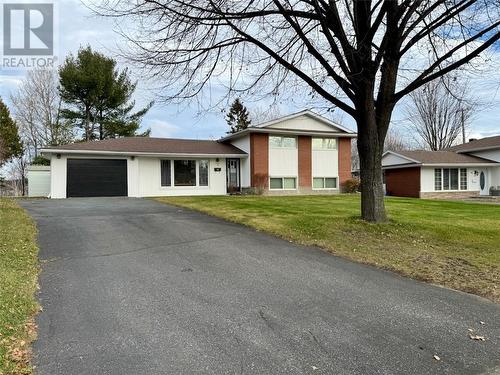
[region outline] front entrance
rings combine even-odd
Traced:
[[[226,172],[227,180],[227,192],[230,193],[240,192],[240,159],[227,159],[227,174]]]
[[[489,190],[488,175],[487,170],[480,170],[479,175],[480,195],[489,195]]]

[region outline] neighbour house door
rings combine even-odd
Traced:
[[[240,159],[227,159],[227,192],[232,193],[240,191]]]
[[[480,191],[480,195],[489,195],[489,190],[488,175],[487,170],[480,170],[479,175],[479,181]]]

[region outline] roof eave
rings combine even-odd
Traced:
[[[249,155],[245,153],[241,154],[237,153],[233,154],[229,153],[168,153],[146,152],[120,151],[83,150],[72,149],[42,149],[40,150],[42,154],[49,154],[90,155],[120,156],[133,156],[156,157],[180,157],[184,158],[193,157],[200,158],[204,157],[209,158],[245,158]]]
[[[219,142],[223,142],[234,139],[237,139],[251,133],[264,133],[281,134],[296,135],[315,136],[319,136],[337,138],[356,138],[358,133],[347,133],[327,131],[315,131],[295,130],[268,128],[248,128],[239,132],[228,135],[218,140]]]
[[[472,149],[458,150],[454,151],[454,152],[462,154],[465,153],[467,153],[479,151],[484,151],[498,149],[500,150],[500,146],[496,146],[480,147]]]

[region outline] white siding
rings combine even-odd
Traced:
[[[298,148],[273,148],[269,147],[269,177],[298,177]]]
[[[499,162],[500,162],[500,149],[496,149],[494,150],[488,150],[471,152],[470,154],[475,156],[494,161]]]
[[[65,155],[62,155],[59,160],[54,153],[51,157],[51,198],[66,198],[66,193],[67,159]]]
[[[421,192],[435,192],[434,183],[434,167],[421,167]],[[468,186],[467,191],[480,191],[479,182],[479,176],[475,174],[475,171],[480,171],[482,168],[467,168],[467,184]],[[436,167],[439,168],[461,168],[457,167],[449,166],[451,167]]]
[[[267,126],[266,129],[284,129],[288,130],[317,131],[321,131],[334,132],[337,130],[330,126],[319,121],[306,115],[302,115],[288,120],[281,121],[277,123]]]
[[[411,163],[413,162],[405,158],[389,153],[383,157],[382,161],[382,165],[385,166],[398,165]]]
[[[48,197],[50,194],[51,181],[51,177],[50,166],[30,166],[27,171],[28,185],[28,197]]]
[[[251,163],[250,140],[250,135],[247,135],[232,141],[230,143],[236,147],[237,147],[248,154],[248,158],[240,158],[241,188],[247,188],[251,186]]]
[[[312,150],[312,177],[338,177],[338,150]]]
[[[138,163],[139,189],[138,187],[139,196],[143,197],[160,196],[174,196],[205,195],[226,195],[226,166],[225,168],[226,159],[220,158],[218,163],[214,158],[209,160],[209,187],[161,187],[161,173],[160,162],[161,158],[138,157]],[[221,172],[215,172],[214,168],[221,168]]]

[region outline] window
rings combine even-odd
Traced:
[[[312,138],[312,149],[315,150],[333,150],[337,149],[337,139],[333,138]]]
[[[207,160],[200,160],[199,163],[199,186],[208,186],[208,177],[209,165],[209,161]]]
[[[460,169],[460,190],[466,190],[468,189],[467,178],[467,169],[463,168],[464,169]]]
[[[313,179],[313,189],[336,189],[337,187],[337,178],[325,177],[316,177],[314,178]]]
[[[174,182],[175,186],[196,186],[196,160],[174,160]]]
[[[171,161],[169,160],[161,160],[161,186],[168,187],[166,186],[171,186]]]
[[[269,136],[269,144],[271,148],[296,148],[296,139],[297,138],[293,137]]]
[[[270,184],[269,186],[271,190],[280,190],[286,189],[290,190],[292,189],[296,189],[296,178],[294,177],[287,177],[281,178],[270,178]]]
[[[435,185],[434,187],[435,191],[439,191],[442,190],[442,170],[440,169],[435,169],[434,172],[435,181]]]
[[[467,169],[449,168],[444,168],[442,169],[434,169],[434,187],[435,191],[445,190],[460,190],[467,190]]]

